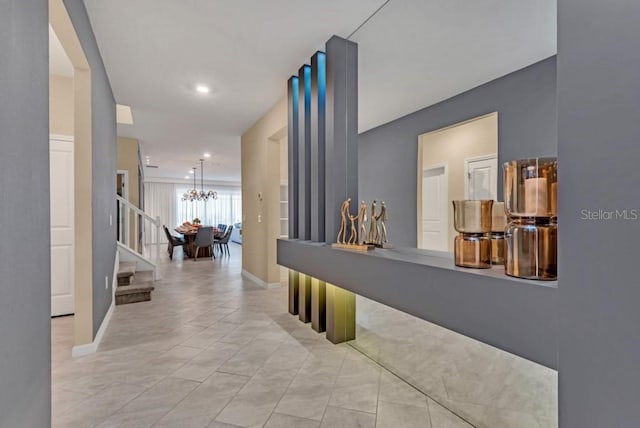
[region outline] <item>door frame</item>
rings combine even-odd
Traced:
[[[465,176],[464,183],[464,193],[465,199],[469,199],[469,163],[475,162],[495,159],[496,163],[496,199],[497,197],[497,182],[498,170],[497,172],[498,154],[496,153],[466,158],[464,160],[464,172]]]
[[[119,240],[122,235],[123,242],[129,242],[129,225],[130,221],[129,216],[125,216],[122,207],[118,207],[117,220],[118,235],[117,239]],[[116,172],[116,185],[117,183],[117,175],[123,175],[123,179],[124,183],[123,188],[123,193],[121,197],[128,201],[129,201],[129,170],[119,170],[119,168]],[[122,230],[118,229],[122,226]]]
[[[417,210],[417,248],[423,248],[423,240],[422,236],[423,232],[422,223],[422,214],[423,192],[422,183],[426,172],[433,170],[440,169],[444,169],[444,189],[447,194],[447,200],[449,192],[448,186],[449,182],[449,170],[448,163],[442,163],[432,164],[422,168],[418,168],[419,177],[418,181]],[[448,220],[448,203],[445,210],[445,219]],[[448,237],[448,222],[447,220],[446,233]]]

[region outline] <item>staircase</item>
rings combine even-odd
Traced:
[[[150,249],[154,246],[158,252],[161,223],[159,218],[154,219],[124,198],[116,195],[119,214],[117,218],[121,220],[117,242],[118,257],[120,262],[117,277],[118,285],[115,292],[115,303],[118,305],[151,300],[151,293],[154,289],[153,282],[159,279],[159,273],[156,264],[147,257],[150,253]]]
[[[115,304],[119,305],[147,301],[151,301],[151,293],[154,289],[153,283],[154,283],[153,273],[149,271],[136,272],[136,262],[131,262],[121,261],[117,275],[117,287],[115,293]]]

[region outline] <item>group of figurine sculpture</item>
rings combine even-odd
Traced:
[[[373,200],[369,218],[367,215],[367,208],[365,200],[361,201],[358,216],[350,215],[350,204],[351,198],[347,198],[343,203],[341,209],[341,224],[337,239],[337,244],[352,245],[371,245],[383,247],[387,240],[386,227],[385,223],[387,220],[386,207],[384,201],[381,201],[380,213],[376,213],[376,200]],[[347,239],[347,220],[350,220],[350,233]],[[369,219],[369,227],[367,232],[366,224]],[[355,225],[356,220],[358,221],[358,229]]]

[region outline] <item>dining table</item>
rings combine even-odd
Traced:
[[[182,225],[175,228],[174,230],[178,233],[184,236],[184,237],[187,242],[187,244],[184,248],[187,257],[194,257],[196,249],[195,243],[195,239],[199,229],[202,227],[209,227],[207,226]],[[212,257],[213,247],[204,247],[200,249],[198,256],[207,257]],[[214,226],[213,229],[214,237],[218,237],[220,233],[217,227]]]

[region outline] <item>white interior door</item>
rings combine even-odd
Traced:
[[[448,251],[448,223],[447,219],[448,209],[448,180],[446,167],[442,166],[423,170],[422,185],[422,237],[421,248],[433,250]]]
[[[50,141],[50,206],[51,228],[51,316],[70,314],[74,313],[74,164],[73,142],[72,138],[52,137]]]
[[[465,160],[465,172],[466,176],[465,185],[465,199],[474,200],[490,199],[497,200],[497,179],[498,175],[497,171],[498,167],[496,154],[485,157]]]

